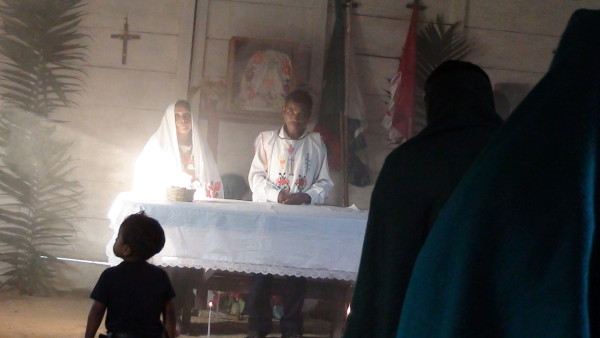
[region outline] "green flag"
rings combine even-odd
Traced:
[[[320,108],[320,118],[316,130],[321,133],[328,150],[329,165],[332,170],[342,170],[341,155],[343,144],[347,145],[346,162],[348,177],[348,183],[358,186],[365,186],[371,183],[368,167],[358,153],[367,148],[363,132],[366,125],[364,121],[364,107],[360,90],[355,76],[354,55],[350,37],[346,35],[351,17],[347,17],[346,2],[342,0],[335,0],[335,12],[336,18],[326,58],[323,78],[324,82]],[[346,140],[341,139],[345,136],[340,131],[341,118],[345,118],[347,127]]]

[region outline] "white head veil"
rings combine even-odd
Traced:
[[[223,185],[212,153],[206,142],[200,135],[195,115],[192,113],[192,147],[195,169],[195,174],[197,181],[191,182],[191,177],[183,171],[177,138],[177,133],[175,121],[175,101],[168,106],[157,131],[151,136],[137,160],[135,169],[133,191],[147,193],[153,198],[165,198],[167,188],[172,186],[197,189],[193,199],[223,198]]]

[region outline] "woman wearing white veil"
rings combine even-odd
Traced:
[[[179,100],[169,105],[158,129],[150,138],[136,161],[133,190],[142,193],[147,197],[162,199],[166,198],[166,190],[170,187],[182,187],[190,189],[195,189],[194,200],[198,200],[210,198],[223,198],[223,185],[212,153],[204,140],[200,135],[195,117],[191,112],[190,104],[184,100]]]

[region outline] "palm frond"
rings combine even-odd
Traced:
[[[0,7],[0,18],[3,34],[0,38],[0,53],[6,57],[5,67],[0,70],[0,77],[3,81],[0,87],[0,98],[10,105],[46,117],[52,114],[57,108],[72,105],[69,96],[82,90],[83,84],[78,77],[86,74],[82,67],[86,57],[87,46],[81,42],[88,36],[79,32],[79,28],[84,12],[81,10],[85,4],[82,0],[7,0]]]
[[[23,293],[44,293],[51,289],[51,283],[56,271],[55,266],[57,261],[52,258],[51,249],[66,245],[74,235],[73,221],[82,193],[80,183],[69,178],[73,175],[72,159],[68,154],[72,142],[58,141],[55,136],[56,126],[51,124],[42,117],[22,111],[7,111],[0,114],[0,142],[3,146],[0,152],[0,189],[4,194],[0,199],[0,261],[7,265],[0,276],[0,286],[17,288]]]
[[[414,119],[415,123],[414,130],[420,130],[426,125],[426,111],[423,98],[424,92],[423,88],[426,80],[430,73],[439,65],[445,61],[450,59],[459,60],[464,59],[471,51],[471,47],[469,42],[461,28],[461,22],[456,22],[452,24],[447,24],[441,15],[437,15],[435,21],[426,24],[418,31],[417,36],[416,94]]]
[[[426,79],[434,68],[443,62],[452,59],[458,60],[463,59],[471,52],[471,48],[467,39],[461,30],[461,23],[446,24],[442,15],[437,15],[435,22],[428,23],[417,33],[417,82],[422,87]]]

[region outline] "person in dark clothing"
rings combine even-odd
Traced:
[[[438,212],[461,178],[503,121],[495,112],[491,83],[486,73],[479,67],[471,63],[451,60],[443,63],[432,72],[426,82],[427,127],[414,137],[398,147],[386,159],[373,191],[359,270],[344,337],[391,337],[395,335],[405,293],[414,263]]]
[[[572,16],[562,37],[548,72],[515,110],[478,158],[442,209],[415,264],[400,317],[397,337],[599,337],[600,275],[598,239],[600,138],[600,10],[578,10]]]
[[[251,278],[250,290],[247,303],[249,317],[248,321],[249,327],[249,331],[248,338],[257,338],[266,337],[272,328],[273,307],[270,301],[275,277],[269,274],[253,274]],[[302,277],[286,276],[282,283],[284,284],[280,291],[280,297],[284,313],[280,319],[280,328],[283,338],[298,338],[302,336],[303,322],[302,310],[306,289],[306,279]]]
[[[204,276],[204,269],[191,268],[185,267],[176,267],[163,267],[163,269],[168,275],[174,290],[177,295],[173,302],[175,314],[177,331],[181,334],[189,334],[192,327],[191,318],[193,309],[196,305],[196,296],[193,289],[200,289],[202,285]]]
[[[101,275],[91,294],[94,301],[89,313],[85,335],[86,338],[94,338],[106,311],[105,325],[110,336],[117,337],[161,338],[165,337],[165,331],[169,338],[175,337],[175,314],[173,304],[174,292],[166,272],[158,267],[145,261],[162,250],[165,242],[164,232],[158,221],[141,212],[129,216],[124,220],[120,227],[118,236],[113,247],[114,254],[124,260],[119,265],[106,269]],[[164,321],[164,327],[160,320],[162,314]]]

